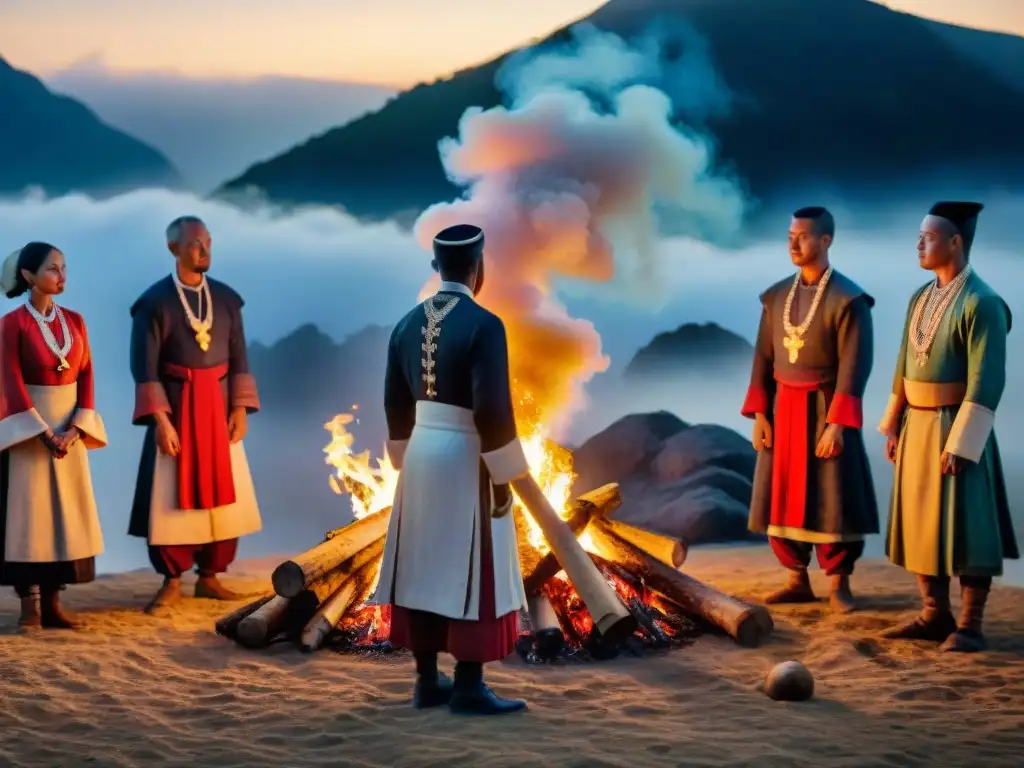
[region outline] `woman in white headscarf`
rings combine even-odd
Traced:
[[[27,296],[25,303],[0,318],[0,584],[14,587],[22,602],[19,627],[74,628],[74,622],[63,610],[58,596],[65,585],[95,580],[95,556],[103,551],[103,543],[86,450],[104,447],[107,441],[104,425],[94,406],[94,387],[91,352],[84,321],[79,314],[58,306],[52,299],[63,292],[66,278],[65,258],[61,251],[46,243],[32,242],[7,257],[0,273],[0,288],[9,299]]]

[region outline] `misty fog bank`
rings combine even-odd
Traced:
[[[170,271],[173,262],[162,241],[165,224],[177,215],[194,212],[207,220],[213,236],[214,276],[231,284],[246,298],[245,318],[249,340],[271,343],[309,321],[339,340],[371,324],[389,326],[411,307],[430,275],[429,257],[408,234],[391,225],[363,226],[331,210],[305,210],[291,216],[245,213],[224,205],[166,192],[141,192],[101,202],[75,197],[0,203],[0,230],[5,236],[4,254],[30,239],[48,240],[66,252],[69,288],[61,303],[85,314],[96,365],[98,407],[109,426],[110,447],[92,454],[92,469],[107,547],[98,567],[108,571],[146,566],[144,543],[125,536],[142,431],[130,425],[133,386],[128,369],[129,305],[144,288]],[[561,438],[575,444],[627,413],[665,408],[689,422],[717,422],[747,434],[750,426],[738,413],[746,385],[746,373],[708,380],[695,370],[692,376],[645,386],[618,387],[615,379],[632,354],[655,334],[689,322],[715,322],[752,340],[760,311],[757,294],[771,283],[792,273],[784,240],[788,217],[778,221],[777,235],[740,250],[724,251],[684,238],[662,240],[656,246],[659,295],[638,293],[632,284],[614,280],[601,285],[559,281],[568,316],[592,321],[612,368],[592,385],[593,400]],[[303,413],[299,403],[293,417],[266,411],[252,417],[247,445],[264,516],[264,532],[242,541],[241,556],[294,551],[315,545],[326,530],[348,521],[348,501],[331,493],[321,450],[329,438],[322,426],[334,413]],[[924,210],[910,205],[886,209],[894,227],[883,233],[836,205],[837,231],[832,263],[874,295],[876,359],[865,403],[866,436],[883,509],[891,486],[891,468],[881,457],[882,443],[874,428],[887,399],[907,302],[912,291],[929,279],[916,265],[916,232]],[[1017,287],[1024,281],[1024,257],[997,245],[1013,233],[996,226],[1023,200],[997,200],[982,214],[972,262],[981,276],[1001,291],[1017,317],[1024,317],[1024,302]],[[1024,411],[1012,396],[1024,382],[1024,338],[1017,328],[1011,335],[1007,390],[996,421],[1019,530],[1024,529],[1022,474],[1024,448],[1013,439],[1024,423]],[[377,360],[349,369],[337,382],[339,411],[351,406],[353,392],[379,392],[383,373]],[[360,408],[359,447],[378,452],[383,433],[379,401]],[[879,555],[882,537],[873,538],[869,550]],[[301,377],[302,370],[288,370],[279,375]],[[8,301],[0,305],[4,313],[18,305]],[[1020,583],[1024,572],[1014,563]]]

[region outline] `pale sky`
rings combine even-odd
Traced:
[[[45,76],[84,59],[101,59],[109,69],[131,72],[162,70],[197,77],[246,77],[280,75],[367,82],[405,87],[481,62],[509,48],[537,38],[603,4],[600,0],[0,0],[0,54],[14,65]],[[885,0],[890,7],[961,24],[1024,35],[1024,0]]]

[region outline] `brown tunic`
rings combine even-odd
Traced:
[[[755,473],[749,521],[751,531],[815,543],[854,540],[879,531],[877,502],[861,430],[863,424],[861,402],[873,361],[872,296],[834,269],[814,318],[803,337],[804,344],[792,363],[786,346],[783,313],[793,277],[779,281],[761,295],[763,310],[755,352],[750,387],[742,412],[749,417],[761,412],[771,417],[774,429],[774,447],[760,450]],[[844,448],[836,458],[819,460],[813,452],[829,422],[844,425]],[[807,314],[816,291],[816,285],[798,289],[791,320],[797,326]]]

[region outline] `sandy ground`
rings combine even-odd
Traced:
[[[0,765],[7,766],[461,766],[816,766],[1020,766],[1024,750],[1024,589],[997,588],[991,599],[988,627],[992,651],[977,655],[940,654],[935,648],[875,641],[878,632],[917,607],[912,579],[886,563],[868,562],[860,568],[855,583],[864,610],[848,617],[832,617],[824,604],[776,609],[776,637],[759,650],[743,650],[724,637],[702,637],[695,645],[662,655],[556,667],[530,667],[515,658],[489,668],[489,680],[499,693],[526,696],[530,711],[506,718],[457,718],[444,711],[415,712],[408,704],[412,671],[408,657],[372,661],[324,651],[306,656],[286,644],[251,653],[214,634],[212,623],[232,606],[191,599],[173,618],[150,618],[139,611],[159,581],[150,573],[119,574],[66,592],[68,606],[81,612],[83,629],[16,634],[16,600],[0,597]],[[781,577],[765,547],[693,551],[684,569],[726,591],[756,600],[773,588]],[[816,699],[802,704],[773,703],[755,687],[774,662],[801,659],[817,677]],[[235,586],[259,587],[279,559],[243,562],[233,568]]]

